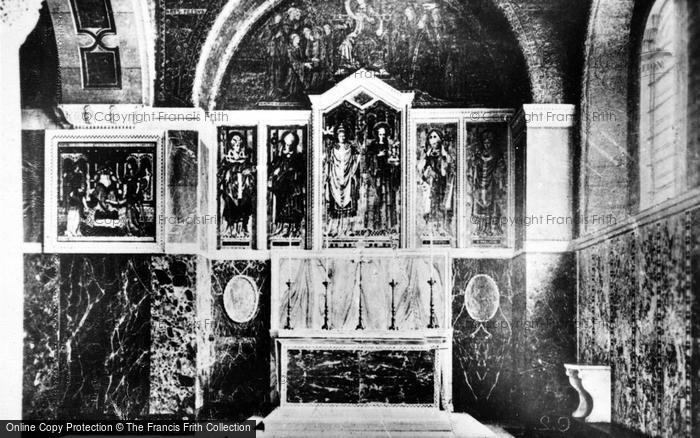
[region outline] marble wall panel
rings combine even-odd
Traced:
[[[209,347],[212,355],[207,378],[207,387],[203,389],[204,399],[203,417],[235,419],[247,418],[252,415],[265,415],[270,409],[270,353],[271,345],[269,334],[270,309],[269,304],[269,264],[264,261],[212,261],[211,266],[211,321],[199,319],[199,324],[210,324],[212,336]],[[257,310],[248,322],[236,322],[229,318],[225,308],[224,295],[229,281],[236,276],[246,276],[256,285],[259,296]]]
[[[518,371],[518,387],[522,393],[521,404],[525,423],[535,423],[539,428],[544,424],[553,424],[561,418],[569,417],[578,404],[577,396],[564,371],[563,364],[576,361],[576,329],[575,324],[576,312],[575,308],[576,284],[575,259],[573,253],[553,254],[527,253],[525,257],[525,283],[516,287],[525,287],[526,293],[524,315],[520,325],[516,325],[514,330],[521,332],[517,339],[521,362]]]
[[[25,130],[22,133],[22,163],[24,238],[24,242],[43,242],[44,176],[44,131],[33,130],[29,131]]]
[[[520,373],[520,370],[527,370],[528,362],[526,358],[525,336],[523,328],[526,323],[526,292],[525,284],[526,254],[521,254],[512,259],[513,296],[512,300],[513,304],[512,326],[513,326],[513,373]],[[517,382],[513,387],[512,403],[516,404],[523,407],[527,401],[526,395],[521,390]],[[518,419],[522,417],[521,412],[513,412],[510,416]]]
[[[407,351],[385,350],[370,351],[356,350],[321,350],[289,349],[288,356],[286,380],[287,384],[287,401],[293,403],[339,403],[362,404],[372,403],[391,404],[434,404],[435,355],[433,351]]]
[[[60,323],[59,386],[61,390],[59,416],[63,418],[103,419],[108,418],[130,419],[142,417],[148,413],[149,384],[150,326],[150,256],[141,256],[61,255],[60,268],[61,289],[59,319]]]
[[[288,355],[287,376],[287,401],[294,403],[360,403],[360,376],[358,352],[350,350],[313,351],[307,350],[289,350]]]
[[[56,418],[58,405],[58,358],[59,352],[58,331],[59,287],[59,256],[38,254],[24,256],[24,283],[25,287],[24,316],[24,347],[23,406],[23,419],[47,420]]]
[[[202,219],[197,217],[198,154],[199,142],[197,131],[168,131],[167,153],[168,157],[167,164],[168,169],[167,176],[168,200],[165,220],[166,227],[167,243],[187,243],[192,244],[196,243],[196,234],[198,223]]]
[[[658,255],[655,250],[659,235],[655,226],[640,229],[641,256],[640,258],[641,288],[636,298],[635,318],[634,322],[636,342],[635,356],[637,360],[636,369],[636,382],[634,398],[639,408],[639,414],[637,428],[643,431],[658,431],[660,416],[657,410],[657,386],[658,376],[657,360],[659,359],[657,323],[660,296],[659,281],[663,276]]]
[[[651,436],[668,437],[691,436],[692,414],[693,368],[694,360],[692,345],[694,341],[693,323],[697,318],[697,305],[694,291],[692,257],[700,229],[695,218],[698,210],[675,215],[641,227],[581,251],[578,255],[581,268],[579,281],[587,286],[581,288],[579,298],[580,314],[594,320],[579,323],[580,358],[596,358],[605,364],[605,356],[609,357],[612,374],[612,418],[614,422]],[[605,352],[605,343],[591,341],[590,327],[604,327],[606,315],[594,308],[602,301],[584,299],[592,294],[603,296],[602,302],[609,302],[609,351]],[[605,254],[602,278],[591,275],[591,266],[597,254]]]
[[[360,356],[360,403],[386,403],[429,404],[434,403],[435,392],[435,351],[390,351],[370,351],[362,352]]]
[[[630,235],[626,238],[618,238],[613,241],[601,245],[601,250],[608,254],[606,262],[608,266],[607,274],[602,281],[609,285],[610,321],[610,351],[606,354],[610,361],[599,363],[605,365],[610,363],[612,376],[612,401],[613,407],[612,420],[631,428],[637,423],[639,416],[639,406],[628,401],[636,395],[637,369],[637,337],[635,333],[635,323],[638,310],[635,295],[639,281],[639,261],[634,246],[637,240]],[[596,303],[579,301],[582,309],[595,305]],[[597,315],[594,311],[589,313],[594,319]]]
[[[700,265],[700,209],[696,209],[691,214],[690,224],[691,230],[690,236],[687,236],[689,243],[690,257],[685,261],[690,263],[690,266],[686,266],[686,271],[691,283],[690,294],[692,298],[691,309],[691,343],[692,357],[690,362],[686,366],[690,377],[691,375],[691,390],[690,392],[691,404],[690,408],[693,415],[689,418],[693,427],[697,431],[700,426],[700,269],[697,269]]]
[[[690,258],[690,248],[686,246],[686,234],[690,236],[690,214],[671,217],[663,226],[659,226],[657,249],[659,269],[663,276],[659,278],[659,299],[656,329],[657,333],[657,383],[656,390],[659,395],[656,412],[660,413],[659,435],[663,437],[678,437],[687,433],[686,424],[690,422],[690,379],[686,365],[691,359],[690,339],[687,335],[690,328],[690,281],[686,276],[686,252]]]
[[[481,418],[501,418],[505,411],[509,410],[508,401],[512,394],[514,381],[513,344],[514,335],[513,330],[513,301],[514,295],[512,265],[510,260],[478,259],[455,259],[453,265],[452,323],[454,329],[453,342],[453,403],[455,411],[468,412]],[[482,316],[471,307],[465,305],[465,298],[479,300],[480,296],[470,297],[467,289],[470,282],[476,275],[487,275],[494,280],[498,288],[498,307],[496,313],[489,318],[491,311]]]
[[[579,278],[578,315],[577,319],[578,325],[578,362],[588,364],[605,364],[609,363],[610,341],[610,310],[608,274],[609,265],[608,260],[608,246],[603,244],[582,251],[579,260],[579,266],[580,274]]]
[[[198,147],[199,174],[198,201],[199,212],[204,212],[208,211],[209,205],[209,173],[207,169],[209,169],[209,162],[211,159],[209,150],[206,144],[200,140]],[[209,231],[211,227],[216,227],[216,225],[209,222],[207,217],[207,224],[197,226],[197,232],[200,249],[205,250],[208,248]]]
[[[151,302],[150,388],[149,413],[156,415],[171,415],[180,418],[193,416],[195,408],[196,350],[196,332],[199,328],[196,318],[196,262],[194,256],[154,256],[151,260],[151,283],[152,287]]]

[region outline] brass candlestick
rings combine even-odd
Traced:
[[[360,270],[359,275],[359,296],[358,315],[359,313],[358,321],[358,325],[356,326],[356,330],[364,330],[364,327],[362,317],[362,297],[363,293],[362,284],[362,265],[364,262],[361,258],[358,265]]]
[[[291,285],[292,283],[290,278],[286,283],[287,287],[288,296],[286,314],[286,323],[284,327],[285,330],[290,330],[292,329],[291,324]]]
[[[391,324],[389,328],[389,330],[397,330],[398,328],[395,323],[395,288],[398,284],[393,278],[389,284],[391,288]]]
[[[356,326],[356,330],[364,330],[364,327],[362,317],[362,289],[360,288],[359,306],[358,307],[359,312],[358,325]]]
[[[324,299],[324,324],[322,325],[322,329],[325,330],[329,330],[328,319],[328,287],[329,283],[328,279],[327,279],[322,282],[325,290]]]
[[[427,282],[430,287],[430,315],[428,328],[438,328],[438,325],[435,319],[433,286],[437,282],[431,277]]]

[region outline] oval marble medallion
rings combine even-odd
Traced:
[[[467,285],[464,296],[464,305],[470,317],[478,322],[486,322],[492,319],[497,313],[500,303],[500,294],[497,284],[490,276],[483,274],[478,274],[471,279]]]
[[[223,295],[224,308],[229,318],[237,323],[244,323],[250,321],[255,315],[257,311],[259,302],[259,295],[257,287],[252,279],[246,276],[239,275],[234,277],[228,282]]]

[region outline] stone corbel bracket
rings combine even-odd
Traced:
[[[611,420],[611,379],[609,366],[570,364],[564,364],[565,369],[570,382],[579,395],[579,404],[576,410],[572,413],[572,417],[588,422],[599,423],[609,423]]]

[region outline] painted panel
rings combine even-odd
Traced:
[[[217,196],[218,242],[219,248],[231,247],[236,248],[251,248],[254,240],[257,182],[256,184],[257,160],[257,131],[255,127],[220,127],[218,132],[219,138],[217,176]]]
[[[307,194],[307,166],[308,134],[306,126],[289,126],[285,127],[268,127],[268,199],[267,203],[268,219],[268,238],[270,247],[281,246],[302,246],[306,236]]]
[[[416,146],[417,166],[415,170],[417,183],[416,190],[416,220],[418,236],[423,245],[430,245],[434,244],[452,246],[456,246],[456,222],[457,170],[457,133],[458,125],[454,123],[437,123],[427,124],[423,123],[417,126],[416,139]]]
[[[384,247],[390,247],[400,237],[401,203],[401,113],[360,91],[354,103],[346,101],[324,115],[323,172],[323,235],[325,247],[354,247],[358,245]],[[356,102],[364,102],[365,108]],[[366,102],[362,96],[370,99]]]

